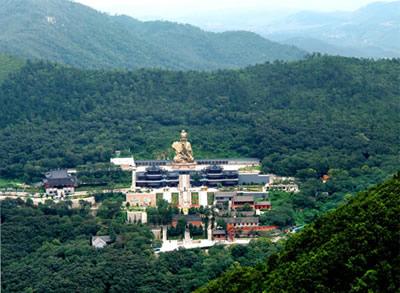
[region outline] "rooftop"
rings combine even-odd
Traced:
[[[65,169],[60,169],[58,170],[53,170],[46,173],[45,172],[45,177],[48,179],[60,179],[73,177],[67,173],[69,172]]]
[[[235,202],[252,202],[254,201],[254,197],[252,196],[237,196],[237,195],[233,197],[232,201]]]
[[[247,163],[258,164],[260,163],[260,159],[254,158],[217,158],[215,159],[197,159],[194,161],[200,164],[205,163],[210,163],[211,166],[213,162],[223,162],[228,164],[231,163]],[[152,165],[165,164],[172,163],[172,160],[135,160],[136,164],[145,164]]]
[[[106,235],[104,236],[92,236],[92,242],[98,239],[103,241],[107,243],[111,242],[111,237]]]
[[[198,215],[173,215],[173,218],[172,219],[177,221],[181,218],[184,218],[187,222],[192,221],[202,221],[202,218]]]
[[[231,214],[233,216],[246,217],[250,217],[254,216],[255,212],[256,211],[232,211]]]
[[[45,178],[43,179],[43,183],[44,183],[46,187],[50,187],[71,186],[77,186],[77,178],[68,173],[66,169],[63,169],[59,170],[55,170],[45,173]]]
[[[215,230],[211,233],[214,235],[226,235],[226,231],[224,230]]]
[[[215,198],[220,197],[232,197],[236,195],[236,191],[228,191],[226,192],[218,191],[216,192],[215,193]]]
[[[234,218],[219,218],[224,221],[226,221],[224,222],[230,224],[239,223],[259,223],[259,218],[257,217],[238,217]]]

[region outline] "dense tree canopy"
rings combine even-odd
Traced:
[[[249,156],[262,159],[264,171],[299,177],[301,181],[301,194],[287,203],[265,222],[293,223],[293,208],[299,210],[307,209],[307,213],[300,216],[306,222],[314,217],[317,212],[328,210],[336,205],[347,193],[352,194],[384,179],[395,172],[398,164],[399,138],[398,134],[400,103],[400,60],[381,60],[377,61],[316,55],[299,62],[265,64],[238,70],[227,70],[210,73],[143,70],[133,72],[117,71],[85,71],[43,62],[29,62],[20,70],[10,75],[0,86],[0,102],[3,106],[0,110],[0,177],[34,182],[40,179],[44,171],[53,168],[82,166],[80,170],[82,184],[104,184],[108,181],[119,183],[129,179],[129,175],[118,172],[110,173],[109,165],[104,172],[96,167],[108,161],[114,150],[130,150],[137,158],[172,158],[170,145],[181,129],[188,129],[196,158]],[[321,184],[321,175],[329,175],[330,179],[326,184]]]
[[[234,247],[228,249],[221,247],[214,247],[207,252],[200,250],[183,250],[162,254],[157,257],[153,254],[153,246],[154,242],[152,234],[147,226],[135,224],[125,224],[117,214],[115,207],[122,203],[116,199],[111,201],[111,197],[104,201],[97,218],[90,215],[84,206],[80,209],[72,210],[67,202],[56,204],[50,201],[38,207],[33,207],[31,202],[25,203],[14,200],[1,200],[1,256],[2,292],[173,292],[189,292],[203,285],[209,280],[218,276],[236,262],[245,265],[254,265],[265,260],[267,256],[277,251],[278,246],[265,239],[260,239],[241,249]],[[90,246],[90,237],[96,235],[111,235],[116,239],[114,243],[103,249],[96,249]]]
[[[9,74],[16,71],[23,66],[24,63],[25,62],[17,58],[4,54],[0,54],[0,65],[1,63],[0,70],[0,83],[5,79],[7,78]]]
[[[30,181],[49,168],[71,167],[92,162],[106,162],[115,149],[130,149],[137,158],[153,158],[171,155],[170,145],[181,128],[188,129],[196,158],[208,156],[254,156],[263,159],[264,170],[283,174],[317,178],[332,169],[345,169],[353,176],[376,171],[393,169],[395,155],[398,151],[399,89],[400,64],[398,60],[371,61],[336,57],[316,57],[301,62],[265,64],[235,71],[220,71],[213,73],[154,71],[143,70],[134,72],[83,71],[46,63],[29,63],[0,86],[0,101],[3,106],[0,111],[0,177],[20,177]]]
[[[262,158],[263,171],[298,177],[301,181],[301,193],[296,195],[270,194],[274,204],[273,212],[259,219],[266,224],[291,225],[302,220],[309,222],[319,213],[335,207],[344,197],[351,204],[323,217],[289,242],[285,251],[255,268],[246,267],[262,262],[276,247],[268,242],[226,251],[220,248],[211,249],[208,255],[201,251],[180,251],[155,257],[152,252],[153,239],[149,229],[140,225],[126,225],[120,207],[120,197],[104,199],[97,218],[91,216],[87,207],[72,211],[68,202],[56,204],[50,202],[35,208],[29,202],[3,201],[1,209],[2,249],[2,287],[4,291],[72,292],[84,286],[86,291],[188,292],[197,288],[233,265],[234,269],[209,286],[214,289],[237,288],[232,290],[269,288],[278,292],[280,284],[289,290],[300,287],[315,277],[305,290],[324,291],[330,286],[338,291],[362,291],[367,285],[379,292],[382,283],[392,290],[398,277],[397,262],[393,246],[399,236],[393,228],[398,226],[398,178],[353,200],[351,194],[387,177],[398,168],[399,136],[400,60],[365,60],[337,57],[314,56],[300,62],[264,64],[240,70],[225,70],[208,73],[141,70],[133,72],[80,70],[44,62],[28,62],[0,84],[0,177],[35,182],[50,168],[79,166],[85,181],[116,179],[130,174],[94,172],[96,164],[108,162],[113,150],[132,150],[136,159],[171,157],[170,144],[182,129],[188,130],[196,158],[245,156]],[[89,246],[90,235],[121,235],[120,239],[103,250],[95,250]],[[167,207],[150,212],[151,222],[160,223],[172,213]],[[347,277],[331,285],[329,279],[334,271],[346,271]],[[325,184],[319,179],[323,175],[329,175],[329,180]],[[231,288],[223,282],[232,282]]]
[[[379,186],[362,193],[334,211],[328,213],[306,227],[303,231],[289,239],[281,252],[270,257],[266,263],[253,267],[238,266],[198,291],[203,293],[210,292],[214,293],[223,292],[398,292],[400,281],[400,249],[399,245],[400,233],[400,222],[398,216],[400,212],[400,173],[396,177]]]

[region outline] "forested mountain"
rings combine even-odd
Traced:
[[[1,230],[2,234],[1,249],[1,292],[8,292],[161,292],[190,292],[206,283],[211,279],[217,277],[235,263],[246,265],[255,265],[276,251],[280,247],[266,239],[255,240],[247,246],[235,246],[228,248],[220,246],[209,249],[208,253],[200,249],[175,251],[161,254],[157,257],[152,250],[157,244],[148,226],[136,224],[126,224],[124,213],[120,211],[121,201],[108,194],[107,200],[103,201],[96,217],[91,216],[87,204],[78,209],[72,209],[67,200],[57,204],[51,201],[34,208],[31,202],[24,203],[20,200],[1,200]],[[114,235],[116,242],[102,249],[96,249],[90,246],[91,236],[96,235]]]
[[[7,76],[13,72],[18,71],[23,65],[24,63],[25,62],[19,59],[8,55],[2,54],[0,54],[0,84],[5,78],[6,80]]]
[[[212,247],[207,253],[201,250],[180,250],[155,256],[151,248],[156,244],[148,227],[143,225],[126,224],[120,209],[122,199],[108,195],[101,205],[96,218],[89,214],[89,206],[83,205],[78,209],[71,209],[67,200],[57,204],[49,201],[34,208],[31,201],[25,203],[20,200],[1,200],[1,232],[2,292],[170,292],[191,292],[227,271],[222,277],[211,282],[198,292],[263,292],[311,292],[397,292],[400,277],[399,240],[400,182],[398,176],[384,184],[349,200],[347,204],[324,216],[304,229],[300,234],[292,236],[282,249],[280,243],[274,244],[265,239],[253,240],[248,246],[238,245],[227,248],[220,246]],[[103,249],[95,249],[90,246],[90,236],[95,235],[114,235],[116,242]]]
[[[43,62],[29,62],[0,85],[0,177],[21,179],[28,182],[38,181],[44,172],[51,168],[70,167],[108,161],[114,150],[132,150],[136,159],[172,157],[170,145],[182,128],[189,132],[196,158],[248,156],[262,158],[264,171],[285,175],[293,175],[305,181],[302,187],[303,196],[293,199],[292,205],[300,211],[305,207],[318,210],[329,209],[342,199],[346,193],[354,193],[384,179],[398,168],[399,139],[398,134],[400,103],[400,60],[385,60],[375,61],[336,57],[313,56],[304,61],[258,65],[240,70],[227,70],[210,73],[143,70],[133,72],[115,71],[86,71]],[[326,184],[322,184],[319,178],[328,173],[332,179]]]
[[[321,12],[305,11],[291,15],[273,23],[268,24],[263,28],[258,28],[256,31],[266,37],[281,42],[299,47],[312,52],[318,52],[346,56],[384,58],[400,57],[400,1],[390,1],[372,3],[355,11],[347,12]]]
[[[400,222],[398,216],[400,212],[400,173],[395,178],[379,186],[358,195],[336,210],[327,214],[308,226],[300,233],[290,238],[281,252],[270,257],[265,264],[254,267],[238,266],[224,274],[222,277],[211,282],[205,287],[197,291],[202,293],[235,292],[398,292],[400,284],[400,249],[399,245],[400,233]]]
[[[274,60],[294,60],[303,58],[306,52],[291,46],[278,44],[265,39],[254,33],[241,31],[218,33],[205,32],[194,26],[159,21],[149,22],[142,22],[126,16],[112,16],[98,12],[86,6],[66,0],[0,0],[0,51],[26,58],[50,60],[82,68],[132,68],[150,67],[174,69],[198,69],[205,70],[221,68],[234,68]]]

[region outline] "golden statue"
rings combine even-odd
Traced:
[[[172,148],[176,151],[175,152],[174,162],[179,164],[184,163],[193,163],[194,161],[191,143],[187,140],[188,136],[187,132],[184,130],[182,130],[180,136],[180,141],[176,141],[172,144]]]

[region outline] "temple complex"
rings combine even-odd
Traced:
[[[184,130],[182,130],[178,141],[173,142],[171,146],[175,153],[173,160],[146,160],[136,161],[132,158],[112,158],[111,162],[122,167],[126,170],[130,170],[132,174],[131,192],[127,193],[127,202],[135,206],[154,206],[156,203],[156,197],[161,198],[178,207],[186,214],[191,207],[210,206],[215,202],[209,200],[208,195],[211,192],[215,192],[222,187],[233,187],[243,184],[261,183],[264,184],[268,183],[268,176],[259,174],[259,172],[251,173],[240,170],[259,167],[261,162],[257,159],[208,159],[196,160],[193,153],[192,146],[188,138],[188,133]],[[129,166],[125,165],[129,162]]]

